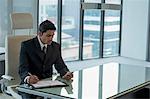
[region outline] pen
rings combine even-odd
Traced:
[[[33,75],[29,72],[28,71],[29,76],[31,76]]]
[[[35,79],[39,80],[37,76],[33,75],[29,72],[28,71],[29,76],[33,76]]]

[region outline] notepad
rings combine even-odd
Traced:
[[[35,88],[39,88],[52,87],[64,87],[68,85],[66,84],[65,83],[58,80],[42,80],[38,81],[36,84],[32,84],[32,86]]]

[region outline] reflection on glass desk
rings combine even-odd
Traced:
[[[146,82],[136,86],[124,91],[117,94],[108,98],[109,99],[150,99],[150,81],[148,81]]]
[[[38,89],[34,89],[34,91],[42,93],[47,93],[56,96],[60,96],[73,98],[80,99],[105,99],[114,95],[121,92],[133,87],[150,80],[150,67],[132,65],[113,63],[107,63],[109,64],[104,64],[100,66],[96,66],[88,68],[85,68],[81,70],[77,71],[74,72],[74,76],[73,81],[65,81],[65,82],[69,84],[70,85],[66,87],[46,88]],[[51,79],[58,79],[63,81],[64,82],[64,80],[59,77],[55,77]],[[19,87],[18,90],[20,90]]]

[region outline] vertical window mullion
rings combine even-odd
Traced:
[[[99,50],[100,48],[100,53],[99,54],[100,56],[98,57],[103,58],[103,52],[104,38],[104,17],[105,13],[104,10],[101,10],[101,20],[100,33],[100,44],[99,48],[100,46]]]
[[[39,24],[39,8],[40,4],[39,6],[39,0],[37,0],[37,34],[39,30],[38,28]]]
[[[79,35],[79,60],[83,60],[83,21],[84,13],[84,9],[82,9],[82,2],[85,0],[80,0],[81,4],[80,2],[80,27],[81,27],[79,31],[80,32]]]
[[[120,28],[119,41],[119,50],[118,54],[120,57],[121,49],[121,37],[122,25],[122,12],[123,4],[123,0],[121,0],[121,4],[120,15]]]
[[[103,58],[103,52],[104,46],[103,48],[104,42],[104,21],[105,17],[104,19],[105,13],[105,11],[103,10],[101,10],[101,20],[100,33],[100,44],[99,48],[100,46],[99,50],[100,48],[99,57],[102,58]],[[101,3],[105,3],[105,0],[101,0]]]
[[[57,18],[57,28],[58,26],[57,33],[57,42],[61,44],[61,38],[62,32],[61,34],[62,22],[62,0],[58,0],[58,10],[57,15],[58,13]]]

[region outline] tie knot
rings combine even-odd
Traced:
[[[46,52],[46,47],[44,45],[42,50],[45,54]]]

